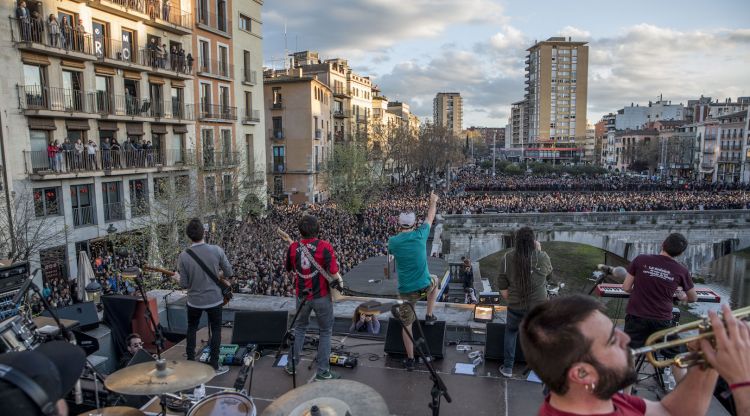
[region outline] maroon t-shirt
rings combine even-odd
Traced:
[[[617,393],[611,398],[614,406],[614,411],[606,414],[596,414],[596,416],[641,416],[645,415],[646,409],[646,403],[642,398],[635,396]],[[558,410],[552,407],[549,402],[550,398],[548,395],[539,410],[538,416],[581,416],[576,413],[570,413]]]
[[[328,283],[326,279],[310,262],[300,249],[298,242],[292,242],[287,253],[286,266],[286,271],[293,271],[297,272],[297,277],[295,285],[297,296],[300,296],[303,290],[307,288],[311,289],[311,293],[306,296],[308,300],[327,296],[330,291]],[[329,242],[313,238],[301,240],[320,267],[331,275],[335,275],[339,270],[335,254],[333,248]]]
[[[673,296],[678,287],[682,287],[685,292],[695,287],[687,269],[672,258],[661,255],[639,255],[629,264],[628,273],[635,277],[634,284],[626,310],[628,314],[643,318],[657,320],[672,320],[672,315]]]

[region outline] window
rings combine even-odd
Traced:
[[[210,49],[209,42],[204,40],[199,40],[199,72],[210,72],[209,67],[210,69]]]
[[[121,34],[121,44],[119,50],[120,51],[116,51],[116,58],[125,61],[134,61],[134,56],[133,51],[137,49],[135,44],[137,37],[134,31],[122,29]]]
[[[175,178],[175,191],[179,193],[181,193],[188,192],[190,188],[190,179],[189,175],[180,175]]]
[[[24,64],[24,80],[25,84],[24,89],[26,104],[29,108],[46,108],[48,103],[49,95],[47,88],[45,73],[45,67],[37,65],[32,65]]]
[[[212,201],[215,199],[216,193],[215,178],[212,176],[208,176],[204,178],[205,184],[205,192],[206,198],[208,201]]]
[[[126,114],[132,116],[138,115],[140,113],[139,94],[139,84],[137,80],[129,79],[124,79],[125,106]]]
[[[111,78],[106,76],[97,75],[95,78],[95,87],[96,91],[95,98],[96,98],[95,103],[97,108],[97,112],[106,113],[110,113],[113,109],[110,92],[111,88]]]
[[[227,129],[223,129],[220,131],[221,135],[221,141],[223,154],[224,164],[227,165],[232,164],[232,143],[231,130]]]
[[[273,87],[272,90],[272,95],[273,101],[272,101],[274,105],[280,105],[282,102],[281,87]]]
[[[283,130],[282,117],[273,117],[272,120],[273,132],[274,138],[279,139],[283,138]]]
[[[232,178],[231,174],[225,174],[223,177],[223,200],[226,201],[231,200],[233,192],[232,191],[233,184],[232,183]]]
[[[222,116],[227,116],[229,111],[230,96],[229,87],[225,86],[219,86],[219,100],[221,104],[222,108]]]
[[[172,115],[174,119],[175,118],[181,119],[186,117],[184,106],[184,88],[176,88],[172,87],[171,92]]]
[[[146,179],[129,180],[130,199],[131,209],[131,217],[137,217],[146,215],[149,213],[148,186]]]
[[[254,174],[255,167],[253,160],[253,134],[246,134],[246,171],[250,174]]]
[[[208,6],[209,0],[198,0],[197,13],[198,22],[204,24],[208,24],[209,19]]]
[[[60,187],[52,187],[50,188],[40,188],[34,189],[33,195],[34,199],[35,215],[38,218],[48,216],[53,216],[60,215],[61,211],[59,207]]]
[[[107,46],[109,42],[109,35],[108,26],[106,23],[93,20],[92,22],[93,36],[94,54],[99,57],[110,56],[107,54],[108,50]]]
[[[245,114],[247,118],[252,119],[252,92],[246,91],[245,92],[245,102],[246,114]]]
[[[212,102],[211,91],[211,85],[207,83],[201,83],[200,92],[200,101],[202,117],[209,117],[212,112],[211,106]]]
[[[170,177],[154,177],[153,180],[154,198],[161,201],[168,197],[170,188]]]
[[[202,133],[203,157],[204,166],[209,167],[214,166],[214,141],[213,136],[214,131],[212,128],[202,129]]]
[[[71,199],[71,204],[73,212],[73,219],[74,227],[81,227],[95,224],[95,213],[93,207],[93,188],[91,184],[87,184],[83,185],[70,185]]]
[[[248,32],[252,32],[252,24],[251,26],[252,19],[242,14],[240,14],[239,19],[239,27],[240,29]]]
[[[151,116],[159,118],[164,116],[163,105],[162,88],[162,84],[149,83],[149,94],[151,105]]]
[[[104,212],[104,218],[105,222],[123,220],[124,218],[124,213],[121,190],[122,184],[119,180],[115,182],[102,182],[102,196]]]
[[[285,170],[285,156],[284,158],[285,152],[285,148],[282,146],[273,146],[273,166],[274,172],[279,173],[283,173]]]
[[[228,48],[225,46],[218,46],[218,60],[219,70],[218,74],[225,77],[229,77],[229,69]]]
[[[184,134],[180,133],[176,133],[171,136],[171,147],[169,151],[172,157],[172,163],[177,164],[184,163],[184,144],[183,146],[184,138]]]
[[[227,32],[227,13],[226,0],[217,0],[217,29],[224,32]]]
[[[250,52],[245,50],[243,53],[243,63],[244,67],[243,70],[244,78],[244,82],[250,83],[254,84],[256,81],[255,77],[251,69],[251,56]]]
[[[65,111],[83,111],[83,93],[82,76],[81,72],[65,70],[62,71],[63,85],[63,97]]]

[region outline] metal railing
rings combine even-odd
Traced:
[[[83,206],[81,207],[73,207],[72,211],[74,227],[78,228],[79,227],[87,226],[95,224],[95,214],[94,210],[92,206]]]
[[[322,129],[315,129],[314,135],[315,139],[321,139],[322,137]]]
[[[113,203],[103,203],[104,213],[104,218],[105,222],[122,220],[125,218],[124,213],[124,206],[122,202],[117,202]]]
[[[199,7],[195,11],[196,19],[196,25],[202,25],[221,32],[228,33],[231,26],[231,21],[228,16],[229,12],[224,16],[209,11],[203,10]]]
[[[167,22],[173,25],[188,29],[192,29],[192,13],[184,12],[180,9],[180,4],[172,2],[164,2],[157,0],[94,0],[99,3],[110,3],[146,15],[152,20],[159,20]]]
[[[342,86],[338,86],[333,88],[333,94],[336,96],[349,96],[351,95],[351,91],[347,88]]]
[[[272,102],[271,105],[271,109],[283,109],[284,107],[283,103],[282,101],[278,101],[276,102]]]
[[[204,169],[217,169],[234,167],[239,165],[239,152],[220,151],[218,152],[203,152],[201,163],[201,167]]]
[[[63,150],[52,154],[46,150],[40,151],[23,151],[26,162],[26,170],[28,174],[56,174],[94,172],[165,166],[169,167],[195,165],[195,155],[184,149],[165,149],[161,150],[151,149],[134,149],[124,143],[116,150],[95,150],[91,153],[85,148],[80,152],[73,150]]]
[[[258,110],[246,109],[243,112],[243,122],[259,122],[260,120],[260,111]]]
[[[197,71],[201,73],[224,77],[229,77],[233,75],[233,66],[228,61],[216,60],[208,59],[204,58],[197,61],[198,65]]]
[[[346,109],[339,109],[333,111],[333,116],[339,118],[347,118],[351,117],[350,110]]]
[[[243,81],[246,83],[252,84],[256,84],[257,82],[257,71],[248,70],[246,69],[243,74],[244,76]]]
[[[122,116],[164,118],[173,119],[194,120],[194,106],[191,104],[186,104],[179,101],[168,100],[160,101],[153,101],[149,99],[142,99],[129,95],[112,95],[101,92],[93,92],[89,94],[94,113]]]
[[[272,140],[281,140],[285,138],[285,129],[281,128],[273,128],[268,130],[268,137]]]
[[[11,31],[11,38],[14,43],[26,42],[64,50],[93,55],[93,45],[91,33],[87,33],[83,30],[78,30],[71,26],[64,26],[59,21],[59,26],[58,33],[50,33],[49,29],[45,21],[32,19],[18,19],[10,17]]]
[[[231,120],[237,120],[237,108],[230,106],[207,104],[203,103],[199,105],[199,119],[208,119]]]
[[[79,90],[49,87],[38,85],[19,85],[18,87],[20,108],[24,110],[44,110],[68,112],[81,112],[92,113],[92,107],[84,92]]]

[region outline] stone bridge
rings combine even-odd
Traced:
[[[539,241],[560,241],[586,244],[602,249],[629,260],[640,254],[659,252],[662,241],[670,232],[679,232],[685,235],[690,243],[687,251],[679,259],[693,272],[699,271],[701,267],[722,256],[750,246],[750,210],[718,210],[714,211],[660,211],[636,212],[562,213],[486,214],[468,215],[445,215],[441,235],[442,251],[448,261],[459,261],[461,256],[470,255],[475,261],[509,247],[512,233],[523,225],[532,226]]]

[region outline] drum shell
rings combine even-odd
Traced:
[[[219,392],[207,396],[195,404],[188,412],[185,416],[257,416],[257,411],[252,399],[244,394],[237,392]]]

